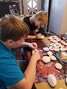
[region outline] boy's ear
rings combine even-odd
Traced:
[[[11,45],[13,41],[14,40],[9,40],[7,41],[9,46],[10,45]]]

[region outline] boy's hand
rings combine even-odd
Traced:
[[[33,42],[34,43],[23,42],[22,45],[23,47],[28,46],[34,49],[37,49],[37,43]]]
[[[32,45],[33,45],[33,49],[37,49],[37,43],[33,42]]]
[[[36,61],[36,62],[41,59],[40,54],[38,50],[34,50],[32,53],[32,55],[31,59]]]
[[[33,42],[34,43],[29,43],[28,46],[34,49],[37,49],[37,43]]]
[[[44,38],[44,34],[43,36],[40,32],[39,34],[36,34],[36,38],[40,39]]]

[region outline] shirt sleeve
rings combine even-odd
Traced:
[[[10,86],[17,83],[24,78],[24,75],[20,68],[18,64],[8,64],[6,65],[1,65],[3,66],[1,76],[2,81],[4,82],[6,86]]]

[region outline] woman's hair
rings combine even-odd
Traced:
[[[48,22],[48,17],[46,13],[44,12],[46,11],[40,11],[38,12],[34,15],[32,16],[35,16],[35,19],[38,18],[38,21],[41,21],[43,26],[45,26]]]
[[[15,40],[13,41],[21,40],[19,39],[25,36],[28,36],[29,32],[29,27],[25,24],[26,23],[22,21],[14,16],[10,16],[9,18],[3,18],[1,22],[1,40],[5,42],[6,41],[10,39]]]

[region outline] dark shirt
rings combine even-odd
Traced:
[[[39,27],[35,26],[34,22],[32,25],[30,22],[30,17],[32,16],[26,16],[28,17],[24,17],[23,21],[27,24],[30,30],[30,34],[28,35],[34,35],[33,31],[37,29]]]

